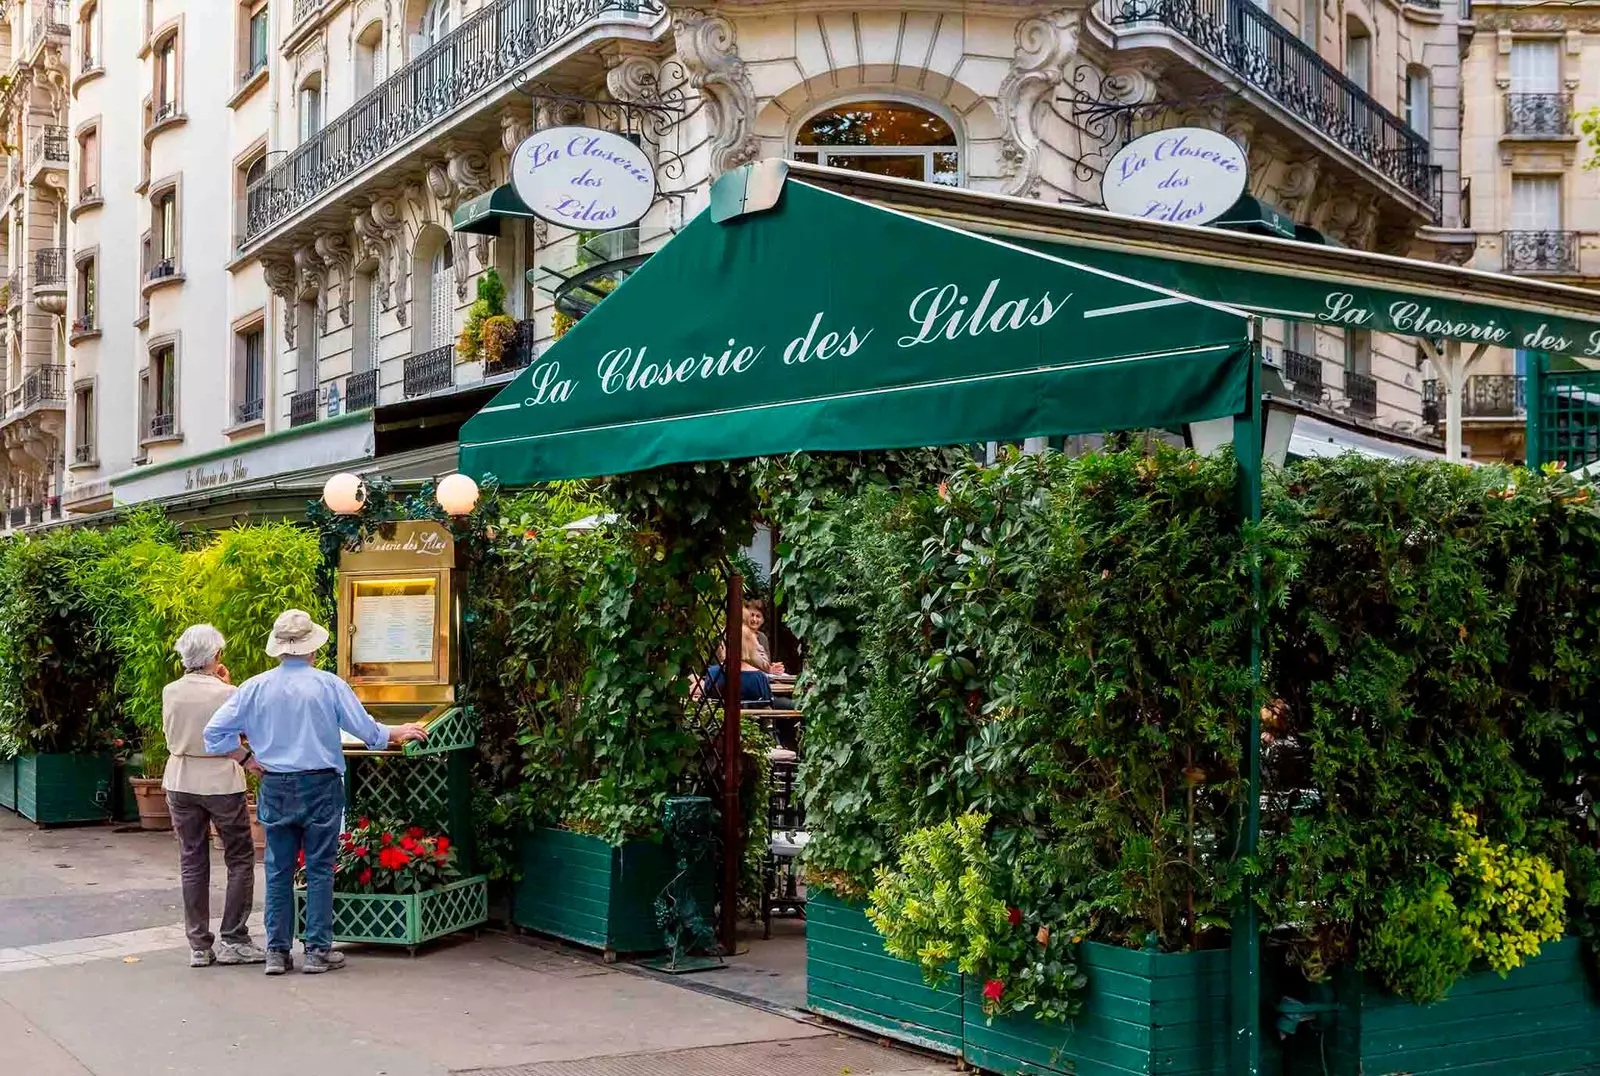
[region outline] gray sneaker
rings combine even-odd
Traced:
[[[283,975],[294,968],[293,959],[289,953],[276,951],[268,951],[265,955],[265,974],[269,976]]]
[[[308,950],[305,954],[304,964],[302,971],[306,974],[318,974],[339,969],[345,966],[346,960],[345,955],[341,952],[330,950]]]
[[[250,942],[237,943],[223,941],[215,958],[217,963],[223,965],[263,964],[267,956],[266,952]]]
[[[217,958],[211,949],[196,949],[191,951],[189,966],[193,968],[200,968],[207,967],[216,962]]]

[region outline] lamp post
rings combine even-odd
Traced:
[[[360,475],[342,471],[330,477],[323,486],[322,501],[332,511],[338,514],[357,514],[366,501],[366,490]],[[458,517],[471,514],[479,498],[479,489],[472,477],[455,472],[441,479],[434,494],[441,508],[449,515]]]

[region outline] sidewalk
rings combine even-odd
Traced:
[[[318,1076],[440,1076],[458,1072],[486,1076],[913,1076],[951,1072],[948,1063],[863,1042],[822,1026],[719,998],[626,966],[608,966],[577,950],[498,935],[441,942],[414,960],[399,952],[356,946],[347,969],[331,975],[266,978],[259,967],[189,969],[179,927],[144,925],[154,906],[175,892],[176,860],[167,835],[111,834],[110,829],[35,831],[0,822],[0,913],[14,944],[0,949],[0,1043],[5,1043],[6,1072],[27,1076],[278,1076],[286,1072]],[[73,922],[71,916],[12,915],[91,881],[111,899],[94,896],[88,920],[101,928],[120,919],[125,929],[70,938],[54,937]],[[121,863],[135,886],[120,892],[102,865],[127,853],[126,836],[144,852]],[[86,871],[71,886],[46,873]],[[41,937],[28,945],[23,929]]]

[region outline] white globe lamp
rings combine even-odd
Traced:
[[[354,514],[360,512],[364,499],[364,491],[360,477],[354,473],[341,472],[330,477],[325,484],[322,496],[323,503],[332,511],[338,514]]]
[[[440,481],[436,490],[436,498],[441,507],[451,516],[464,516],[472,512],[478,500],[479,490],[475,480],[464,474],[456,473],[447,476]]]

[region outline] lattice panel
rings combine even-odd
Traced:
[[[487,922],[487,882],[481,876],[458,882],[442,889],[422,894],[419,911],[419,938],[425,941]]]
[[[1538,457],[1542,462],[1564,462],[1568,471],[1574,471],[1600,460],[1600,371],[1563,371],[1545,373],[1539,400],[1530,403],[1540,409],[1537,417]]]
[[[422,826],[431,830],[443,830],[448,824],[449,775],[447,758],[440,754],[411,759],[358,756],[350,759],[350,805],[352,812]]]
[[[431,756],[475,746],[478,722],[470,707],[456,707],[427,725],[428,736],[425,741],[414,741],[406,743],[403,750],[405,755],[411,758]]]
[[[335,893],[333,907],[333,935],[335,941],[352,942],[356,941],[395,944],[413,944],[413,900],[410,896],[390,895],[344,894]],[[303,938],[305,931],[305,903],[303,890],[296,890],[296,933]]]

